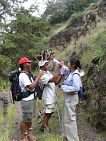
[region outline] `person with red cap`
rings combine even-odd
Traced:
[[[20,141],[36,141],[36,137],[32,134],[32,119],[34,114],[35,106],[34,108],[35,104],[34,95],[34,90],[40,78],[43,74],[44,73],[43,70],[40,70],[36,78],[35,79],[34,81],[31,74],[31,64],[32,60],[27,59],[29,58],[24,57],[20,59],[19,64],[21,71],[20,75],[19,76],[19,83],[21,90],[21,92],[27,93],[29,95],[25,95],[22,99],[21,102],[22,114],[23,118],[21,124],[20,123],[21,136]]]

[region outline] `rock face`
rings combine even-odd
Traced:
[[[90,26],[93,25],[97,26],[96,25],[96,23],[100,21],[102,19],[106,18],[106,2],[105,0],[101,0],[103,1],[98,5],[91,11],[86,14],[83,14],[77,17],[74,17],[70,22],[66,28],[58,33],[54,36],[52,37],[50,42],[49,45],[50,48],[54,48],[62,50],[63,49],[72,41],[73,38],[75,42],[79,39],[80,36],[84,36],[86,35],[88,31]]]

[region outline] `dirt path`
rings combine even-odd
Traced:
[[[9,88],[5,91],[1,92],[0,93],[0,106],[2,107],[3,111],[3,116],[4,120],[3,123],[5,126],[8,122],[8,110],[7,112],[8,107],[7,109],[8,105],[12,102],[12,99]],[[13,137],[11,141],[19,141],[20,133],[19,124],[22,118],[21,106],[20,102],[18,102],[14,104],[14,108],[15,112],[14,115],[15,113],[15,120],[16,118],[13,128]],[[6,100],[8,103],[8,104],[5,102]]]
[[[78,129],[80,140],[81,141],[106,141],[106,136],[104,136],[101,134],[100,134],[87,123],[85,116],[84,110],[83,108],[85,107],[79,107],[77,113],[77,117]],[[16,102],[15,108],[17,109],[16,112],[17,117],[16,122],[14,128],[14,140],[12,141],[15,141],[19,139],[19,133],[20,135],[19,128],[19,123],[21,119],[21,115],[18,113],[21,113],[20,106],[20,102],[18,102],[17,104]]]
[[[84,106],[83,108],[80,104],[77,108],[77,117],[78,129],[80,140],[81,141],[106,141],[106,137],[104,134],[104,136],[101,134],[100,134],[87,123],[86,118],[86,113],[84,111]],[[14,104],[15,111],[16,121],[13,127],[13,139],[10,141],[19,141],[20,132],[19,125],[20,122],[22,117],[21,108],[20,102],[18,102]]]
[[[22,119],[21,105],[21,104],[22,103],[18,102],[14,104],[15,109],[16,113],[15,112],[16,120],[16,121],[13,128],[13,137],[12,141],[19,141],[20,133],[20,123]]]

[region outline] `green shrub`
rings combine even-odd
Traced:
[[[2,78],[7,76],[9,72],[9,71],[11,68],[11,60],[7,57],[5,55],[1,55],[0,53],[0,79],[2,76]]]
[[[0,89],[1,91],[5,89],[9,86],[9,84],[7,80],[1,80],[0,83]]]

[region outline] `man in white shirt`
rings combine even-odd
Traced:
[[[44,106],[45,106],[45,110],[43,125],[42,124],[43,128],[43,129],[47,129],[47,131],[49,130],[48,125],[49,120],[52,114],[55,112],[57,104],[57,98],[55,88],[55,84],[59,83],[58,82],[58,77],[60,72],[61,64],[60,65],[56,70],[56,74],[55,72],[53,76],[52,73],[48,70],[50,69],[49,62],[50,61],[45,60],[47,61],[40,61],[38,64],[38,65],[40,68],[40,69],[44,71],[44,73],[41,77],[39,81],[39,83],[43,84],[44,86],[42,98]]]
[[[20,141],[27,141],[28,138],[28,141],[36,141],[36,138],[33,136],[32,131],[32,121],[34,109],[35,108],[34,106],[35,102],[34,97],[34,90],[37,84],[37,83],[42,75],[43,74],[43,70],[40,70],[35,80],[34,81],[31,75],[30,76],[31,72],[30,74],[31,68],[31,64],[32,60],[27,59],[29,58],[24,57],[19,61],[19,65],[21,69],[21,72],[19,76],[19,84],[21,88],[21,92],[25,93],[24,94],[24,95],[21,101],[21,105],[22,111],[23,119],[20,125],[21,134],[21,138]]]

